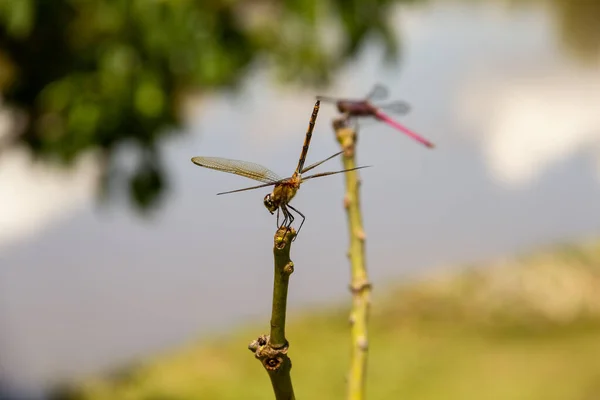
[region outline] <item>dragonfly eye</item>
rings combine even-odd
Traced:
[[[271,194],[267,194],[264,198],[264,200],[263,202],[265,206],[269,211],[272,214],[276,211],[278,207],[274,204],[271,198]]]

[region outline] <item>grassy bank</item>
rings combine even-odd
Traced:
[[[600,242],[579,246],[565,246],[526,256],[430,277],[420,282],[388,291],[375,298],[370,329],[370,360],[367,392],[369,399],[520,400],[600,400]],[[219,339],[205,340],[112,375],[85,382],[70,398],[123,400],[132,399],[273,399],[272,391],[266,374],[244,346],[265,327],[251,327]],[[307,399],[343,399],[349,349],[347,309],[330,309],[317,312],[313,310],[292,319],[288,329],[293,364],[292,375],[298,398]]]

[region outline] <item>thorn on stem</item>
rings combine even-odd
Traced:
[[[253,352],[256,353],[259,349],[261,347],[265,346],[268,342],[268,335],[262,335],[255,339],[248,345],[248,349]]]
[[[362,335],[357,338],[357,346],[360,350],[365,351],[369,350],[368,349],[368,341],[365,336],[362,336]]]
[[[364,231],[365,230],[359,229],[361,230],[357,230],[355,234],[359,240],[364,241],[366,239],[366,235]]]
[[[351,203],[350,197],[347,193],[344,197],[344,208],[347,209],[349,208]]]
[[[283,270],[284,273],[288,275],[291,275],[294,271],[294,265],[292,261],[290,261],[290,262],[286,264]]]
[[[261,335],[257,340],[259,345],[262,346],[266,345],[268,343],[269,337],[268,335]]]

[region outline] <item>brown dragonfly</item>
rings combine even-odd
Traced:
[[[240,192],[265,187],[274,186],[272,192],[266,195],[263,202],[265,206],[272,215],[277,210],[277,226],[289,229],[294,220],[294,216],[290,210],[301,216],[302,220],[297,232],[299,232],[306,218],[301,212],[289,204],[299,189],[302,182],[312,179],[369,167],[363,166],[338,171],[318,173],[305,177],[300,176],[327,161],[343,153],[343,150],[323,160],[305,167],[304,166],[321,101],[317,101],[312,112],[298,164],[295,171],[291,177],[283,178],[264,166],[254,163],[237,160],[215,157],[194,157],[190,160],[197,165],[215,170],[243,176],[264,183],[260,185],[225,192],[217,193],[219,195]],[[283,223],[279,225],[279,213],[280,209],[284,217]]]
[[[392,127],[406,134],[427,147],[431,148],[435,147],[433,143],[397,122],[385,113],[384,111],[392,112],[398,114],[405,114],[410,110],[410,106],[406,103],[401,101],[392,102],[377,106],[371,102],[381,100],[387,97],[388,93],[387,89],[381,85],[376,84],[365,99],[341,99],[324,96],[317,96],[317,99],[326,102],[335,103],[339,112],[347,115],[350,117],[372,117],[387,124]]]

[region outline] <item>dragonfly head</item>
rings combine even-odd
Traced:
[[[278,206],[273,202],[271,194],[269,193],[264,197],[264,201],[263,202],[265,206],[269,211],[272,214],[277,210]]]

